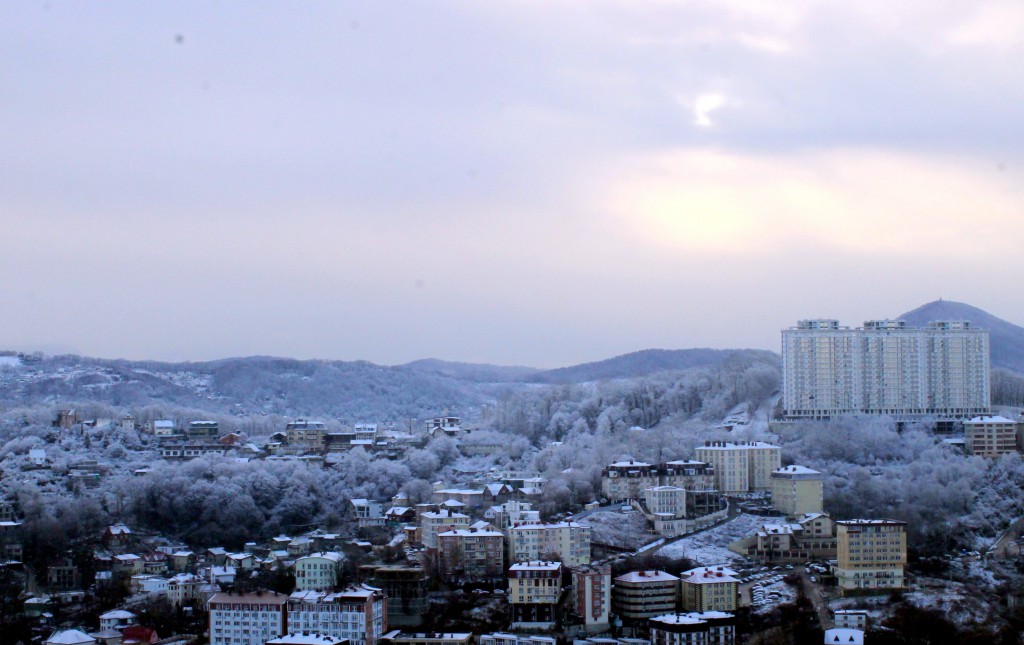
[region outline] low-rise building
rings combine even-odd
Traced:
[[[319,552],[298,558],[295,563],[296,591],[325,591],[333,589],[338,585],[338,577],[344,556],[336,552]]]
[[[99,618],[100,630],[120,630],[126,627],[136,624],[137,618],[136,614],[126,610],[116,609],[101,614]]]
[[[889,591],[905,588],[904,567],[907,561],[907,539],[905,522],[893,520],[861,520],[837,521],[837,558],[834,570],[839,588],[844,592],[854,590],[877,590]]]
[[[840,628],[826,630],[823,643],[827,645],[864,645],[865,641],[864,632],[858,629]]]
[[[857,609],[844,609],[840,610],[834,610],[833,615],[834,623],[837,628],[843,628],[863,630],[867,630],[868,620],[868,614],[867,610]]]
[[[347,639],[316,633],[300,632],[298,633],[292,633],[267,641],[266,645],[351,645]]]
[[[684,610],[700,612],[713,611],[729,612],[737,610],[740,580],[736,577],[737,573],[722,566],[695,568],[680,574],[682,606]]]
[[[560,562],[537,561],[513,564],[508,571],[509,599],[512,615],[512,628],[539,629],[547,629],[553,627],[557,620],[557,606],[561,589],[562,566]]]
[[[628,572],[614,579],[613,604],[614,613],[624,621],[633,624],[642,623],[650,618],[676,611],[678,605],[679,585],[679,578],[666,572],[653,570]]]
[[[517,634],[496,632],[491,634],[484,634],[479,637],[478,641],[478,645],[557,645],[556,639],[552,637],[526,634]]]

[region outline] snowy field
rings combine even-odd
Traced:
[[[5,368],[16,368],[21,367],[22,363],[20,358],[16,356],[0,356],[0,369]]]
[[[607,545],[635,550],[659,538],[651,533],[648,523],[642,514],[632,510],[628,512],[608,511],[594,512],[577,521],[581,524],[591,526],[591,543]]]
[[[673,558],[688,558],[703,566],[709,566],[718,564],[748,562],[746,558],[729,550],[728,545],[736,540],[753,535],[758,528],[771,519],[753,515],[741,514],[731,520],[713,528],[681,539],[658,549],[657,554]]]
[[[906,601],[917,607],[935,609],[941,612],[950,620],[959,625],[974,623],[985,625],[990,622],[993,608],[990,597],[963,583],[932,578],[919,577],[914,580],[912,589],[902,593]],[[873,622],[878,623],[892,615],[892,606],[887,595],[865,597],[836,599],[829,603],[831,609],[867,609]]]

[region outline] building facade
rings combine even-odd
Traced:
[[[681,587],[681,601],[684,610],[697,612],[714,611],[730,612],[736,610],[738,601],[740,580],[736,577],[736,572],[720,566],[714,567],[701,567],[684,572],[680,575]]]
[[[571,572],[572,578],[573,597],[575,610],[582,618],[585,630],[589,633],[600,633],[608,630],[610,625],[611,601],[611,568],[607,565],[574,567]]]
[[[679,578],[666,572],[648,570],[629,572],[616,578],[613,590],[613,601],[614,613],[623,620],[635,624],[656,616],[674,612],[677,608],[679,589]]]
[[[561,522],[550,524],[526,524],[515,526],[508,530],[509,561],[513,562],[532,561],[557,558],[568,567],[590,564],[591,527],[573,522]]]
[[[296,591],[325,591],[333,589],[338,585],[338,576],[344,555],[334,552],[318,552],[296,559],[295,564]]]
[[[287,600],[287,628],[293,632],[313,632],[346,639],[353,645],[375,645],[388,630],[387,613],[387,600],[382,590],[364,585],[355,585],[337,593],[307,592],[295,592]]]
[[[958,418],[988,413],[990,405],[989,376],[989,333],[964,321],[937,321],[922,327],[909,327],[902,320],[877,320],[865,322],[862,328],[841,327],[835,319],[800,320],[796,326],[782,331],[783,389],[783,409],[787,419],[822,418],[854,413],[887,414],[897,416],[933,415]]]
[[[471,583],[500,581],[504,579],[505,568],[504,564],[505,538],[503,533],[495,531],[468,529],[462,529],[438,533],[438,558],[440,576],[447,581]]]
[[[688,490],[711,490],[714,485],[714,469],[710,464],[699,461],[673,461],[656,465],[631,460],[612,463],[602,471],[602,492],[605,498],[613,502],[642,498],[644,489],[662,486],[668,486],[682,488]]]
[[[518,563],[508,569],[508,598],[512,613],[512,628],[539,629],[547,629],[554,626],[558,617],[557,606],[561,588],[562,565],[558,562],[539,561]]]
[[[733,615],[725,612],[692,612],[686,613],[668,614],[651,618],[648,622],[651,645],[734,645],[736,641],[735,632],[735,619]]]
[[[1001,416],[979,416],[964,422],[965,446],[968,454],[993,458],[1018,451],[1018,424],[1014,421]]]
[[[892,590],[904,588],[904,567],[907,561],[907,539],[905,522],[892,520],[849,520],[836,522],[837,540],[837,558],[835,569],[837,584],[841,590]]]
[[[264,645],[267,641],[284,635],[288,627],[287,620],[287,609],[288,597],[274,592],[245,594],[216,593],[208,602],[209,618],[210,645]]]
[[[796,516],[811,513],[821,513],[823,509],[823,475],[819,472],[812,469],[796,465],[791,465],[772,471],[770,478],[770,487],[773,507],[778,511],[788,516]]]
[[[769,489],[771,473],[781,467],[781,448],[762,442],[735,442],[710,441],[695,449],[697,459],[711,464],[714,469],[715,486],[721,493],[740,493]]]

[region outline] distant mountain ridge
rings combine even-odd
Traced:
[[[766,350],[750,350],[697,348],[677,350],[649,349],[630,353],[599,361],[539,372],[526,376],[522,380],[533,383],[564,384],[623,378],[634,378],[659,372],[674,371],[717,365],[738,358],[758,360],[772,364],[780,364],[779,354]]]
[[[921,306],[897,317],[914,326],[923,326],[930,322],[938,320],[953,320],[968,321],[981,328],[989,330],[990,342],[991,367],[1007,369],[1024,375],[1024,328],[999,318],[979,308],[963,303],[945,300],[937,300]]]

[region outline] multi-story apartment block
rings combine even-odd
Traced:
[[[351,645],[375,645],[388,630],[387,613],[387,600],[382,590],[364,585],[357,585],[335,593],[327,593],[311,591],[293,593],[287,600],[287,628],[294,632],[314,632],[347,639]]]
[[[672,518],[684,517],[686,513],[687,501],[687,493],[686,489],[673,486],[657,486],[644,489],[643,497],[647,510],[652,514]]]
[[[770,478],[772,501],[773,506],[776,510],[789,516],[794,516],[812,513],[821,513],[823,509],[823,475],[819,472],[812,469],[796,465],[791,465],[772,471]]]
[[[840,327],[835,319],[800,320],[796,326],[782,331],[783,387],[783,409],[788,418],[823,418],[852,413],[888,414],[898,416],[933,415],[958,418],[988,413],[990,405],[989,380],[989,334],[965,321],[936,321],[923,328],[909,327],[902,320],[878,320],[865,322],[863,328]]]
[[[189,439],[209,439],[214,440],[219,438],[219,424],[217,421],[205,420],[190,422],[186,432]]]
[[[840,590],[869,589],[893,590],[904,587],[904,566],[907,561],[907,539],[905,522],[892,520],[850,520],[837,522],[837,561],[834,570]]]
[[[296,419],[286,425],[286,430],[287,441],[290,446],[302,447],[311,452],[322,451],[324,448],[324,438],[326,434],[326,426],[321,422],[311,421],[304,419]]]
[[[714,469],[715,485],[721,493],[737,493],[769,489],[771,472],[781,467],[781,448],[762,442],[733,442],[710,441],[703,446],[696,448],[695,452],[698,460],[710,463]]]
[[[720,611],[727,612],[736,610],[739,592],[739,580],[736,572],[721,566],[701,567],[681,573],[681,597],[683,610],[700,612],[711,611]]]
[[[496,531],[469,529],[463,529],[438,533],[439,574],[447,581],[476,582],[496,582],[504,579],[505,569],[504,563],[505,537],[503,533]]]
[[[287,630],[287,610],[288,596],[273,592],[264,592],[245,594],[217,593],[208,602],[209,618],[209,635],[210,645],[263,645],[269,640],[282,636]]]
[[[465,530],[469,528],[471,520],[468,515],[442,509],[443,510],[424,512],[420,515],[421,541],[424,547],[436,553],[439,546],[437,537],[439,533],[455,530]]]
[[[333,589],[338,585],[338,577],[344,556],[335,552],[318,552],[296,559],[295,564],[296,591],[325,591]]]
[[[612,502],[642,498],[644,489],[660,486],[669,486],[692,490],[708,490],[714,487],[714,468],[707,463],[699,461],[674,461],[656,465],[630,460],[611,464],[602,471],[602,494]]]
[[[169,603],[174,607],[180,607],[201,599],[209,585],[199,576],[189,573],[181,573],[170,577],[167,581],[166,595]]]
[[[508,598],[512,612],[512,628],[545,629],[553,627],[557,619],[557,608],[561,587],[562,565],[558,562],[535,561],[513,564],[508,571]]]
[[[500,530],[505,531],[512,527],[525,524],[540,524],[540,512],[533,510],[531,503],[519,501],[508,501],[502,504],[488,508],[483,514],[483,518]]]
[[[371,585],[382,589],[388,599],[387,606],[388,624],[395,626],[416,626],[421,624],[429,609],[428,589],[430,585],[430,577],[422,566],[386,565],[365,565],[360,568],[361,577]]]
[[[610,623],[611,599],[611,570],[609,565],[575,567],[571,570],[574,606],[576,611],[583,620],[585,630],[589,633],[600,633],[608,630]]]
[[[1001,416],[979,416],[963,423],[966,449],[969,454],[985,457],[996,457],[1018,451],[1018,424],[1014,421]]]
[[[568,567],[590,564],[591,534],[591,527],[573,522],[562,522],[551,524],[526,524],[515,526],[508,530],[509,561],[518,562],[557,558]]]
[[[301,632],[295,633],[287,634],[269,641],[265,645],[349,645],[346,639],[317,633]]]
[[[648,622],[651,645],[734,645],[736,641],[735,636],[735,619],[733,615],[725,612],[710,611],[708,612],[694,612],[683,614],[668,614],[651,618]]]
[[[634,623],[675,611],[677,606],[679,590],[679,578],[662,571],[637,571],[627,573],[615,578],[613,590],[613,605],[614,613],[623,620]]]

